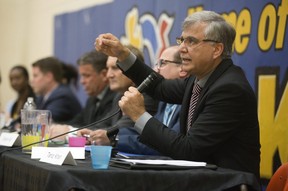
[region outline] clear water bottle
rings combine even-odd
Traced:
[[[32,97],[28,97],[26,103],[24,105],[23,109],[26,110],[35,110],[36,109],[36,105],[34,101],[34,98]]]

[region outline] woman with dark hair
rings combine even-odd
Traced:
[[[11,119],[14,120],[18,119],[20,115],[20,112],[24,105],[27,100],[28,97],[35,97],[35,95],[29,83],[29,75],[27,70],[24,66],[16,65],[18,66],[14,66],[10,71],[9,76],[11,87],[18,93],[16,101],[13,104],[11,108],[10,115]]]

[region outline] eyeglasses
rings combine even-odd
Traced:
[[[180,61],[172,61],[163,59],[159,59],[157,63],[155,65],[158,69],[168,64],[168,63],[181,64],[183,63]]]
[[[189,36],[185,38],[181,37],[177,37],[176,40],[177,44],[180,45],[184,42],[185,46],[190,47],[194,46],[200,43],[201,42],[208,42],[221,43],[218,41],[210,39],[206,39],[200,40],[194,37],[190,36]]]

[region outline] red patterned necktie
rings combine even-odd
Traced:
[[[188,115],[187,124],[187,132],[189,129],[192,125],[192,120],[194,111],[199,97],[200,93],[202,89],[199,84],[196,83],[193,87],[192,94],[190,101],[190,103]]]

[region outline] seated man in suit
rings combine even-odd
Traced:
[[[89,140],[93,141],[94,144],[103,145],[111,145],[111,138],[107,136],[107,130],[111,129],[112,126],[120,129],[132,127],[134,126],[134,122],[126,115],[123,115],[121,111],[115,115],[111,118],[102,122],[99,124],[97,124],[89,129],[83,129],[78,131],[78,136],[88,135],[90,136]],[[107,75],[109,82],[110,89],[117,92],[117,94],[114,99],[112,106],[111,112],[106,115],[106,118],[114,113],[119,109],[118,102],[121,97],[122,97],[124,92],[131,86],[135,86],[133,82],[128,78],[124,75],[123,75],[121,70],[116,65],[117,61],[117,57],[108,57],[107,64],[108,71]],[[145,107],[149,113],[153,115],[157,112],[158,102],[147,95],[144,95],[144,102]],[[138,49],[132,46],[127,46],[139,59],[144,61],[143,53]],[[122,135],[118,135],[119,141],[121,141],[126,138],[120,136]]]
[[[83,129],[78,131],[78,135],[87,135],[94,136],[94,134],[97,134],[98,140],[95,142],[98,144],[105,144],[110,145],[114,140],[115,136],[108,137],[106,133],[112,126],[121,128],[130,127],[134,127],[134,122],[127,116],[122,114],[122,112],[115,113],[119,108],[118,103],[119,99],[123,96],[123,94],[130,86],[134,86],[134,83],[130,79],[123,75],[120,69],[116,66],[117,59],[114,57],[109,57],[106,64],[107,70],[107,77],[109,81],[109,86],[111,90],[118,93],[114,97],[112,104],[112,107],[109,108],[109,112],[102,116],[99,120],[102,119],[107,118],[112,115],[112,117],[104,121],[90,126],[89,129]],[[149,113],[153,114],[153,115],[157,112],[158,102],[150,97],[145,95],[145,107]],[[50,133],[50,137],[53,137],[65,132],[73,130],[67,126],[64,129],[63,125],[52,126]],[[127,46],[139,59],[144,61],[143,53],[138,49],[132,46]],[[91,115],[87,110],[87,116]],[[91,123],[85,123],[82,125],[88,125]],[[62,137],[61,136],[60,141]]]
[[[87,101],[84,109],[72,120],[68,122],[68,124],[77,127],[85,126],[98,120],[103,118],[111,109],[113,100],[116,94],[114,91],[111,91],[108,85],[107,70],[106,64],[107,60],[107,56],[105,54],[95,51],[90,52],[86,53],[78,59],[77,63],[79,67],[79,72],[81,77],[80,81],[86,92],[89,97]]]
[[[156,71],[166,79],[172,79],[183,78],[187,77],[187,72],[182,70],[181,65],[182,61],[180,55],[178,46],[171,46],[164,50],[161,55],[154,69]],[[162,102],[160,102],[158,107],[158,111],[156,115],[154,117],[160,120],[168,127],[178,132],[180,131],[179,126],[179,113],[181,109],[181,105],[177,104],[173,104]]]
[[[79,101],[69,87],[61,84],[62,78],[62,69],[61,62],[57,58],[53,57],[47,57],[37,61],[32,64],[32,73],[33,77],[31,85],[36,95],[37,95],[36,102],[37,109],[47,110],[51,110],[53,122],[62,123],[70,120],[77,114],[82,110],[81,106]]]
[[[154,68],[155,71],[160,74],[166,79],[170,79],[183,78],[187,77],[187,72],[183,71],[181,67],[181,63],[182,63],[179,52],[179,46],[172,46],[167,48],[163,51]],[[147,146],[139,141],[139,133],[134,130],[134,128],[120,128],[118,135],[124,138],[119,139],[117,146],[117,150],[124,152],[136,154],[155,155],[162,155],[159,152]],[[180,132],[180,127],[179,118],[181,107],[181,105],[177,104],[171,104],[160,101],[159,103],[157,112],[154,117],[159,120],[163,122],[167,127],[177,132]]]
[[[113,100],[117,92],[110,90],[108,82],[106,62],[108,57],[104,54],[94,50],[84,54],[78,59],[77,63],[79,67],[80,81],[84,89],[89,97],[86,102],[84,109],[74,118],[65,125],[53,124],[50,131],[51,136],[58,134],[60,134],[65,131],[69,131],[73,127],[81,127],[90,124],[103,118],[111,109]],[[66,137],[61,137],[56,140],[61,141]]]

